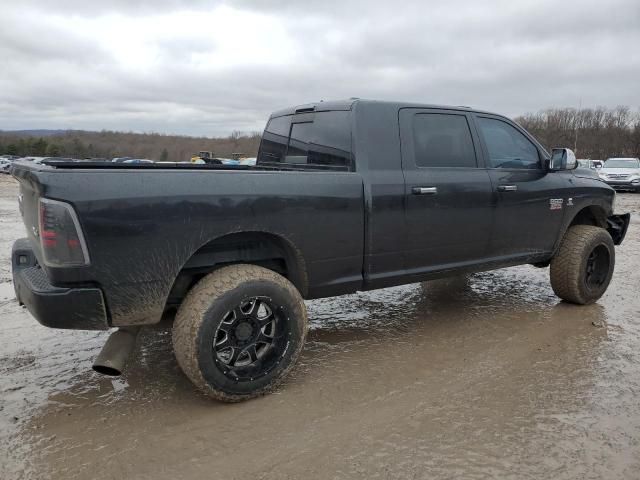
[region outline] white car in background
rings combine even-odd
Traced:
[[[0,173],[4,173],[8,174],[10,172],[10,168],[12,164],[13,163],[9,160],[2,158],[0,158]]]
[[[125,160],[120,163],[128,164],[146,164],[155,163],[153,160],[147,159],[132,158],[130,159]]]
[[[636,158],[609,158],[598,172],[599,177],[609,185],[617,190],[623,190],[640,192],[640,159]]]
[[[42,163],[42,161],[50,157],[31,156],[27,156],[19,159],[21,161],[27,161],[32,162],[38,164]]]
[[[581,159],[577,160],[578,164],[578,168],[600,169],[602,166],[604,162],[601,160]]]

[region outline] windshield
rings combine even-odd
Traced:
[[[607,160],[604,166],[606,168],[640,168],[640,160],[636,159],[611,159]]]

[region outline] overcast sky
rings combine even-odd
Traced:
[[[96,130],[105,129],[215,136],[237,131],[261,130],[271,110],[311,101],[353,97],[405,100],[477,107],[513,116],[550,107],[627,105],[636,111],[640,106],[640,0],[577,1],[567,0],[485,0],[409,1],[287,0],[190,1],[170,0],[20,0],[0,0],[0,129],[63,128]]]

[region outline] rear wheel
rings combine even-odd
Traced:
[[[233,265],[218,270],[205,277],[192,288],[178,311],[173,329],[173,342],[175,355],[183,371],[198,388],[211,397],[225,402],[235,402],[265,394],[277,386],[294,365],[303,347],[307,329],[306,307],[298,291],[288,280],[272,271],[254,265]]]
[[[592,303],[599,299],[607,289],[613,274],[615,262],[615,250],[612,238],[606,230],[598,227],[587,225],[577,225],[572,227],[566,232],[557,255],[551,261],[550,275],[552,288],[557,295],[564,300],[578,304],[587,304]]]

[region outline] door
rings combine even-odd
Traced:
[[[482,143],[489,173],[496,200],[495,223],[491,240],[492,256],[515,256],[531,254],[538,254],[551,251],[557,238],[562,221],[564,199],[558,192],[564,191],[568,185],[564,175],[548,172],[544,160],[544,152],[518,127],[502,118],[485,115],[475,115],[475,119]]]
[[[487,254],[492,222],[492,192],[490,179],[480,160],[478,139],[473,128],[470,116],[464,112],[434,109],[401,109],[400,114],[402,165],[405,178],[405,213],[407,238],[405,245],[405,268],[411,274],[460,267],[482,261]]]

